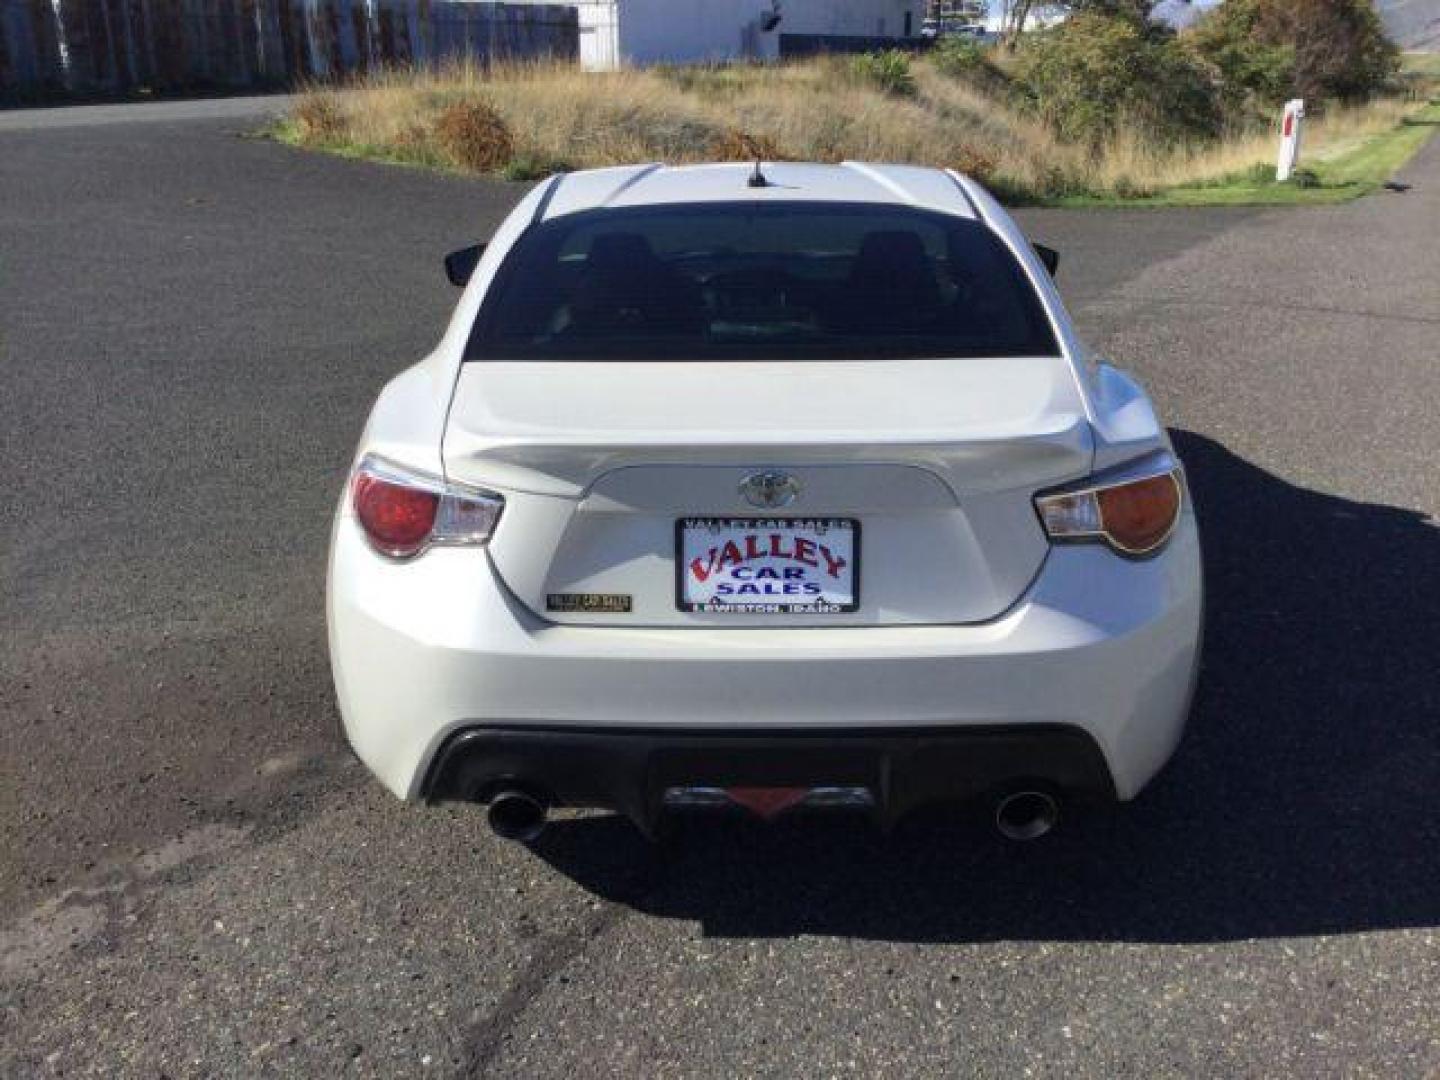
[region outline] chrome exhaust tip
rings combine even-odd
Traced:
[[[515,790],[502,790],[491,799],[487,811],[487,824],[496,835],[505,839],[527,843],[536,839],[545,829],[547,814],[546,806],[531,795]]]
[[[1021,790],[1010,793],[997,802],[995,812],[995,825],[999,833],[1008,840],[1019,842],[1036,840],[1050,832],[1058,822],[1060,811],[1058,801],[1048,792],[1030,790]]]

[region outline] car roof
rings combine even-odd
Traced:
[[[755,167],[752,162],[669,167],[657,163],[581,171],[557,177],[535,217],[538,222],[588,210],[663,205],[733,202],[830,202],[918,207],[975,219],[978,211],[953,174],[940,169],[905,165],[880,165],[852,162],[821,164],[783,162],[762,164],[767,185],[753,188],[747,182]]]

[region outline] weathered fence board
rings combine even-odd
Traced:
[[[468,2],[449,0],[0,0],[0,103],[59,97],[234,90],[285,86],[306,78],[324,79],[396,64],[432,64],[451,57],[575,59],[578,55],[578,14],[572,6]]]

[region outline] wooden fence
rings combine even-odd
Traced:
[[[573,6],[415,0],[0,0],[0,102],[10,103],[68,97],[227,91],[284,87],[306,78],[324,79],[386,65],[435,63],[450,57],[571,58],[578,57],[578,13]]]

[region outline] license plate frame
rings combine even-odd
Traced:
[[[761,616],[768,615],[814,616],[851,614],[859,610],[861,601],[861,524],[856,518],[824,515],[802,517],[709,515],[696,515],[676,519],[674,556],[676,609],[682,612],[700,614]],[[832,556],[846,555],[844,568],[849,578],[848,602],[774,602],[760,601],[736,603],[692,600],[687,595],[687,534],[704,529],[717,536],[727,532],[767,530],[767,534],[778,531],[786,540],[809,534],[816,545],[815,535],[844,534],[849,551],[832,552]],[[761,553],[760,558],[767,563],[774,560],[773,547]],[[825,563],[822,555],[813,569],[818,571]]]

